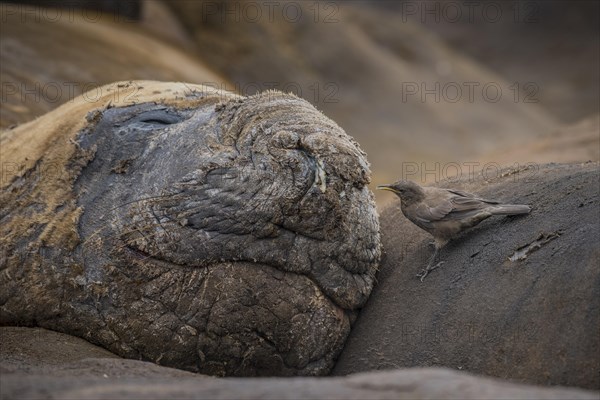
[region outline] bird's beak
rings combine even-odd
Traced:
[[[391,185],[378,185],[377,188],[379,190],[386,190],[394,192],[396,192],[392,187]]]

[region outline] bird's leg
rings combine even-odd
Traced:
[[[444,262],[445,261],[441,261],[436,264],[435,263],[437,257],[441,248],[441,247],[436,240],[435,244],[435,248],[434,253],[430,259],[426,268],[422,271],[416,275],[419,277],[421,282],[423,282],[424,278],[432,271],[436,269],[441,266]]]

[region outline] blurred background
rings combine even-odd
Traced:
[[[30,120],[95,87],[114,81],[144,79],[205,84],[246,95],[269,89],[292,92],[312,103],[359,142],[372,164],[373,186],[406,177],[421,183],[480,174],[492,180],[502,166],[525,166],[548,162],[575,162],[598,161],[600,150],[600,40],[599,1],[245,1],[237,0],[107,1],[37,1],[1,2],[0,68],[1,90],[0,129],[5,129]],[[390,193],[375,193],[380,206],[394,199]]]

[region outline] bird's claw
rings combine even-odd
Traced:
[[[428,274],[430,272],[426,269],[424,269],[424,270],[416,274],[417,277],[421,279],[420,280],[422,283],[424,279]]]
[[[419,277],[421,282],[423,282],[425,277],[432,271],[435,269],[436,269],[446,262],[445,261],[441,261],[439,262],[433,266],[429,266],[425,268],[415,276]]]

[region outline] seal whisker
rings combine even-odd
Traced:
[[[205,203],[199,205],[195,204],[187,208],[174,210],[168,207],[164,207],[165,214],[170,217],[174,217],[177,212],[177,217],[184,218],[195,214],[200,211],[204,210],[206,207]],[[271,197],[264,195],[262,196],[253,197],[247,204],[255,204],[253,210],[258,210]],[[224,214],[235,215],[235,213],[228,210],[229,207],[221,207],[219,211]]]
[[[124,236],[132,233],[139,232],[149,245],[154,244],[148,239],[150,239],[160,234],[162,232],[151,232],[151,226],[147,226],[143,227],[139,227],[123,234],[118,236]],[[120,239],[121,244],[113,247],[113,249],[119,250],[125,247],[129,247],[139,240],[139,237],[137,238]],[[164,245],[168,246],[170,244],[177,242],[173,240],[171,241],[161,241],[160,245]],[[117,236],[116,234],[112,236]]]
[[[116,210],[127,205],[133,204],[145,201],[154,200],[157,202],[163,200],[161,201],[165,201],[165,198],[176,200],[175,196],[180,196],[184,194],[182,193],[177,193],[173,194],[169,194],[153,196],[138,199],[129,201],[116,206],[115,207],[108,210],[107,211],[107,212],[111,212]]]
[[[135,232],[145,228],[151,228],[159,224],[153,225],[150,224],[142,226],[138,226],[134,223],[129,223],[131,224],[124,225],[120,227],[123,231],[118,232],[111,234],[106,235],[101,238],[106,239],[112,239],[121,236],[127,235]],[[87,239],[80,243],[81,246],[85,246],[104,230],[109,228],[109,221],[100,228],[94,231]],[[126,229],[132,227],[133,225],[134,229],[124,230]]]
[[[117,209],[126,205],[130,205],[150,200],[154,200],[153,203],[157,203],[162,201],[173,200],[177,200],[176,196],[184,195],[182,193],[178,193],[171,195],[165,195],[148,197],[127,202],[120,205],[111,209],[105,210],[104,213],[105,215]],[[117,217],[109,220],[102,223],[99,228],[94,231],[90,235],[81,245],[84,246],[98,235],[105,229],[109,228],[111,224],[115,223],[117,221]],[[152,218],[157,218],[151,210],[145,210],[140,208],[139,211],[140,215],[148,213],[152,215]],[[111,234],[105,237],[110,238]],[[126,228],[128,226],[122,226],[122,228]],[[169,209],[166,206],[165,209]],[[130,231],[125,233],[131,233]]]

